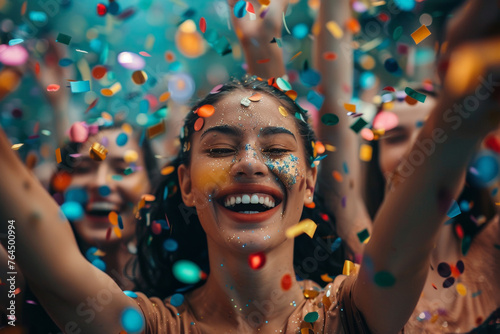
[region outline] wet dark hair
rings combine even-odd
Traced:
[[[142,211],[142,222],[137,225],[138,233],[138,260],[140,271],[140,278],[136,283],[138,289],[150,296],[167,297],[178,291],[183,291],[200,286],[205,282],[203,280],[192,287],[178,281],[173,274],[172,269],[174,263],[182,259],[189,260],[197,264],[205,273],[209,274],[208,249],[206,235],[201,225],[195,208],[187,207],[183,202],[179,188],[177,169],[181,164],[190,165],[190,142],[195,122],[198,118],[197,113],[191,112],[187,116],[180,136],[181,150],[177,158],[169,165],[176,169],[164,177],[154,193],[156,200],[148,205]],[[334,276],[341,273],[345,255],[343,245],[339,247],[339,240],[336,232],[334,216],[324,208],[319,197],[315,197],[316,208],[312,209],[305,208],[301,219],[310,218],[318,224],[314,238],[302,235],[295,239],[294,266],[299,278],[312,279],[323,285],[325,284],[319,277],[324,274]],[[193,111],[206,104],[215,105],[225,97],[236,91],[250,90],[272,96],[280,101],[295,118],[298,129],[302,139],[310,165],[313,161],[314,151],[311,143],[315,141],[315,134],[308,122],[307,112],[301,108],[276,85],[273,80],[263,81],[255,77],[246,77],[243,82],[233,81],[225,84],[214,94],[210,94],[193,106]],[[163,244],[168,238],[177,241],[177,249],[172,252],[165,249]],[[152,225],[160,223],[163,227],[158,235],[154,233]]]

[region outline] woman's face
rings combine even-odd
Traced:
[[[247,108],[240,103],[243,98],[249,98],[254,92],[250,90],[237,90],[223,98],[215,106],[215,113],[206,119],[203,128],[192,135],[190,152],[191,158],[190,166],[181,165],[178,172],[184,203],[189,206],[195,206],[202,225],[209,239],[220,245],[245,252],[263,251],[277,246],[286,240],[285,233],[287,228],[299,222],[304,203],[312,196],[316,178],[316,168],[310,169],[303,142],[293,116],[288,109],[286,118],[279,110],[284,107],[279,100],[261,92],[262,98],[259,102],[252,102]]]
[[[420,103],[412,106],[404,102],[395,102],[394,108],[388,111],[392,112],[398,117],[398,125],[392,129],[386,131],[384,136],[379,140],[379,165],[382,173],[386,177],[395,171],[401,160],[414,143],[421,128],[425,120],[435,105],[436,101],[433,97],[428,96],[424,104]]]
[[[116,145],[117,136],[124,131],[118,129],[102,130],[89,139],[82,147],[79,152],[81,156],[75,166],[70,188],[82,188],[87,192],[88,201],[84,208],[85,214],[83,220],[73,223],[76,231],[83,241],[97,247],[104,247],[121,242],[129,242],[135,234],[135,219],[132,208],[140,201],[142,195],[150,191],[150,186],[145,167],[142,151],[133,135],[128,135],[127,143],[122,146]],[[89,156],[89,149],[94,142],[101,142],[108,141],[106,147],[108,151],[107,157],[101,162],[92,160]],[[121,216],[123,223],[122,235],[120,239],[112,230],[110,238],[106,239],[107,229],[115,227],[110,222],[108,216],[112,210]],[[125,157],[136,155],[138,159],[133,162],[126,162]],[[125,171],[128,167],[132,167],[133,173],[126,175]]]

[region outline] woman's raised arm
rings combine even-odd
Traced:
[[[15,262],[22,270],[24,277],[48,312],[62,330],[69,333],[119,333],[122,329],[120,323],[121,314],[126,307],[138,307],[134,300],[126,296],[111,278],[88,262],[79,251],[71,228],[66,218],[62,215],[59,207],[38,181],[27,169],[12,150],[4,132],[0,128],[0,155],[2,159],[0,163],[0,233],[6,233],[10,225],[14,225],[15,237]]]
[[[484,137],[498,126],[500,105],[493,99],[495,87],[499,86],[499,59],[496,50],[500,42],[497,22],[500,11],[496,0],[470,1],[466,11],[462,11],[450,32],[450,65],[446,78],[444,90],[411,151],[404,157],[393,178],[384,202],[375,220],[371,239],[366,248],[360,272],[353,291],[354,301],[364,316],[369,328],[375,333],[395,333],[402,328],[409,317],[418,300],[429,269],[429,257],[435,243],[437,234],[445,219],[452,200],[457,196],[462,188],[467,164]],[[462,27],[467,27],[468,40],[461,44],[452,39]],[[490,39],[482,39],[495,33]]]

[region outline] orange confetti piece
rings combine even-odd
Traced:
[[[175,61],[175,54],[171,51],[166,51],[165,54],[165,58],[168,62],[172,62]]]
[[[56,160],[58,164],[62,162],[61,152],[60,148],[57,148],[55,152],[56,156]]]
[[[335,52],[329,51],[327,51],[323,53],[323,59],[327,60],[328,61],[333,61],[337,59],[337,54]]]
[[[24,16],[26,12],[27,8],[27,1],[25,1],[22,6],[21,9],[21,16]]]
[[[207,105],[209,104],[205,105],[204,105],[199,108],[198,107],[197,113],[199,117],[201,117],[206,118],[211,116],[214,114],[215,108],[211,105]]]
[[[165,102],[170,98],[171,94],[170,92],[166,92],[162,94],[161,94],[159,98],[160,103],[161,102]]]
[[[263,59],[257,60],[258,65],[259,64],[263,64],[266,63],[270,61],[270,58],[265,58],[267,59]]]
[[[161,174],[164,175],[168,175],[175,171],[175,167],[173,166],[167,166],[163,168],[162,167]]]
[[[262,99],[262,95],[259,93],[254,93],[250,98],[249,96],[249,100],[253,102],[257,102],[261,100]]]
[[[114,225],[118,225],[118,215],[115,211],[111,211],[108,215],[108,219],[111,224]]]
[[[294,101],[295,101],[298,95],[296,91],[292,90],[290,90],[284,93],[288,96],[288,97]]]
[[[409,104],[410,105],[414,105],[418,103],[419,102],[415,99],[409,96],[406,96],[405,98],[405,102]]]
[[[147,128],[147,134],[149,139],[151,139],[155,137],[164,133],[166,129],[165,128],[165,123],[163,120],[159,123],[154,125]]]
[[[355,34],[359,32],[362,29],[358,20],[354,18],[349,18],[346,22],[346,29]]]
[[[326,272],[325,274],[321,275],[321,279],[325,282],[333,282],[333,278],[331,278]]]
[[[119,228],[115,226],[113,229],[114,233],[116,234],[118,238],[121,238],[122,237],[122,233],[120,229]]]
[[[302,51],[300,51],[294,55],[290,60],[290,63],[292,61],[302,54]]]
[[[204,119],[200,117],[200,118],[197,119],[194,124],[194,130],[197,131],[201,130],[204,124]]]
[[[35,69],[34,69],[36,77],[37,76],[38,76],[40,72],[40,66],[39,62],[36,62],[35,65]]]
[[[54,190],[58,192],[62,192],[68,188],[71,183],[72,179],[72,177],[70,173],[63,171],[56,173],[52,180],[51,179],[51,184]]]
[[[340,172],[336,171],[334,171],[333,170],[332,175],[336,181],[341,182],[343,181],[343,177]]]
[[[315,144],[315,150],[318,154],[322,154],[324,153],[326,149],[324,145],[320,141],[316,141]]]
[[[428,28],[424,25],[422,25],[422,26],[412,33],[411,36],[414,40],[416,44],[418,44],[424,40],[429,36],[431,35],[431,33]]]
[[[305,203],[304,206],[311,209],[314,209],[316,206],[314,202],[310,202],[312,203]]]
[[[47,91],[50,92],[57,92],[60,88],[60,86],[56,84],[51,84],[47,86]]]
[[[352,104],[344,103],[344,107],[347,111],[355,113],[356,111],[356,105]]]

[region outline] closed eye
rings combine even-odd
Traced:
[[[210,156],[224,156],[231,155],[235,153],[235,150],[230,148],[212,148],[208,150],[209,157]]]
[[[270,155],[281,155],[285,154],[291,150],[279,148],[270,148],[268,149],[264,149],[261,151],[265,154]]]

